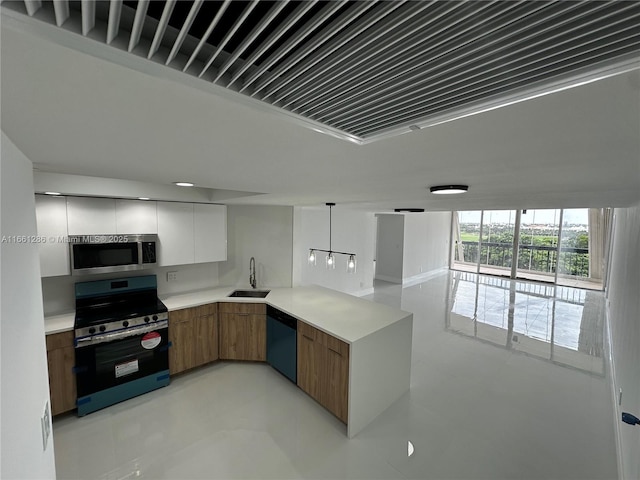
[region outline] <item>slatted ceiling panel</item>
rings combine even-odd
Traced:
[[[609,74],[640,66],[640,2],[606,1],[347,1],[307,1],[227,0],[223,1],[129,0],[25,0],[21,2],[2,2],[1,8],[84,35],[141,58],[141,62],[165,54],[167,68],[177,69],[250,97],[341,133],[347,138],[366,140],[409,131],[409,125],[424,125],[502,103],[570,81],[575,83],[605,71]],[[150,45],[144,51],[135,45]]]
[[[439,32],[433,32],[429,29],[425,30],[426,34],[414,36],[416,42],[411,49],[397,48],[381,55],[380,65],[371,65],[351,76],[351,80],[341,88],[349,94],[340,97],[334,96],[331,102],[319,109],[307,109],[315,118],[322,118],[330,114],[337,119],[342,118],[342,111],[357,107],[356,103],[363,103],[362,97],[380,96],[391,89],[395,95],[403,85],[410,84],[411,89],[420,84],[413,82],[418,78],[433,74],[433,65],[445,66],[451,61],[445,58],[447,54],[460,57],[460,62],[454,62],[457,67],[465,64],[460,53],[465,46],[472,45],[474,55],[479,48],[492,52],[490,38],[491,33],[514,23],[514,21],[523,20],[530,22],[530,9],[523,10],[514,1],[511,12],[493,12],[485,21],[484,28],[485,34],[483,43],[474,42],[468,33],[472,27],[458,28],[452,35],[452,39],[458,39],[457,42],[435,39]],[[541,8],[545,5],[540,2],[537,8]],[[446,24],[440,28],[447,28]]]
[[[328,70],[336,67],[341,61],[337,52],[342,48],[354,44],[353,40],[383,20],[406,2],[399,0],[393,2],[382,2],[382,11],[369,12],[364,16],[346,32],[335,39],[313,55],[307,58],[287,75],[286,79],[278,84],[278,95],[272,98],[272,102],[286,108],[299,98],[293,95],[313,80]],[[272,89],[267,95],[273,95],[276,89]]]
[[[33,16],[42,6],[42,4],[41,0],[25,0],[25,6],[27,10],[27,12],[29,16]]]
[[[198,76],[201,77],[218,57],[224,48],[230,41],[244,22],[249,16],[258,3],[258,0],[252,0],[245,8],[243,12],[230,29],[226,33],[223,39],[219,42],[215,52],[210,57],[202,70]],[[230,2],[226,2],[227,6]]]
[[[274,82],[270,88],[266,88],[261,98],[265,99],[271,96],[276,92],[285,87],[291,81],[305,71],[298,69],[298,73],[291,73],[284,77],[283,75],[296,67],[304,60],[309,58],[312,52],[314,57],[318,62],[340,46],[333,46],[336,42],[340,45],[341,39],[335,39],[339,34],[349,26],[354,27],[353,23],[359,18],[376,5],[377,0],[371,0],[367,2],[361,2],[357,4],[334,22],[315,36],[294,54],[290,56],[275,69],[272,72],[272,78],[281,78],[279,82]],[[267,86],[265,85],[259,85],[255,92],[257,92]],[[272,97],[271,102],[275,103],[279,100]],[[380,19],[380,13],[378,12],[375,17]]]
[[[323,113],[317,110],[323,106],[331,107],[335,98],[341,97],[351,89],[353,81],[347,79],[362,78],[369,79],[368,72],[381,65],[393,65],[392,60],[395,55],[406,52],[405,40],[414,37],[419,31],[428,29],[438,20],[451,14],[455,8],[442,3],[440,9],[431,13],[426,21],[423,12],[430,5],[426,2],[410,2],[414,10],[409,12],[405,10],[391,20],[359,37],[358,41],[319,66],[304,82],[312,84],[304,92],[287,102],[294,112],[310,111],[314,114]],[[344,84],[345,80],[352,83]],[[295,101],[295,105],[290,104]]]
[[[199,11],[203,3],[203,0],[194,1],[187,17],[184,22],[176,39],[173,45],[165,64],[168,65],[174,60],[187,35],[189,30]]]
[[[374,112],[367,108],[366,99],[360,99],[357,106],[351,101],[348,107],[342,107],[342,112],[331,117],[342,127],[347,128],[353,125],[349,121],[341,122],[344,118],[349,117],[348,109],[353,108],[358,109],[358,105],[365,105],[357,112],[360,121],[366,121],[375,117],[379,119],[381,115],[402,105],[402,99],[407,103],[412,102],[424,91],[432,99],[437,99],[436,93],[443,92],[443,96],[453,97],[454,86],[462,84],[464,89],[476,84],[471,82],[480,76],[482,81],[486,81],[499,75],[487,75],[488,68],[493,56],[495,71],[507,76],[509,66],[514,64],[517,69],[529,65],[522,62],[535,54],[544,65],[537,66],[549,68],[552,64],[552,58],[546,55],[546,50],[559,47],[563,43],[575,38],[571,33],[578,27],[574,27],[561,34],[552,35],[539,42],[529,41],[536,33],[531,33],[518,43],[524,47],[515,50],[514,44],[509,44],[508,51],[503,54],[498,50],[489,49],[494,41],[489,41],[481,48],[488,50],[483,54],[478,55],[478,47],[472,49],[463,56],[459,50],[455,58],[441,63],[439,72],[433,69],[415,74],[393,84],[393,93],[390,86],[375,92],[378,97],[387,94],[377,106]],[[453,65],[444,71],[441,69],[448,64]],[[565,36],[565,41],[560,43],[560,36]],[[527,24],[533,26],[531,19],[527,19]],[[585,27],[588,28],[590,22],[586,22]],[[430,81],[425,84],[425,78]],[[505,45],[502,49],[508,49]]]
[[[437,107],[449,106],[442,100],[451,99],[454,106],[458,104],[454,97],[455,93],[461,98],[477,95],[476,80],[485,83],[483,94],[501,93],[499,88],[510,87],[516,82],[529,81],[533,83],[536,73],[546,77],[553,72],[563,73],[563,69],[557,70],[555,62],[559,60],[561,66],[567,62],[566,58],[577,58],[583,50],[591,48],[586,38],[576,46],[576,40],[599,34],[593,28],[593,24],[600,21],[603,16],[611,16],[613,12],[604,13],[600,5],[589,13],[598,17],[591,20],[585,20],[565,30],[536,39],[535,31],[525,36],[523,41],[503,46],[500,50],[508,50],[503,52],[492,49],[483,55],[472,57],[471,63],[460,60],[454,62],[454,67],[437,75],[432,71],[415,74],[386,86],[384,90],[378,90],[365,97],[354,100],[343,106],[340,113],[332,116],[331,121],[340,128],[349,129],[362,123],[371,128],[393,119],[397,121],[398,115],[407,115],[414,111],[425,113],[421,107],[414,108],[417,100],[419,106],[423,101],[431,104],[440,100]],[[623,18],[614,22],[609,28],[625,21],[631,23],[630,28],[637,32],[637,24],[632,20],[628,20],[622,11],[614,14]],[[375,95],[376,101],[376,109],[371,108],[367,100]],[[598,37],[598,43],[606,42],[605,36],[601,33]],[[557,51],[566,44],[570,45],[568,49]],[[402,109],[406,106],[412,111]],[[457,85],[462,85],[457,89],[453,88]],[[440,97],[435,95],[441,91]],[[389,111],[391,116],[385,116]]]
[[[484,3],[484,9],[478,12],[469,11],[459,12],[460,6],[453,10],[441,11],[424,25],[419,22],[400,38],[383,46],[378,53],[379,63],[368,62],[356,72],[351,73],[349,82],[339,85],[339,94],[334,96],[330,102],[323,102],[324,106],[313,112],[314,117],[319,118],[337,114],[341,112],[359,98],[366,94],[370,94],[387,85],[391,84],[395,85],[401,75],[405,75],[409,72],[415,73],[417,66],[414,62],[415,59],[424,64],[432,64],[435,59],[430,53],[435,50],[444,43],[443,32],[450,32],[452,44],[454,40],[473,28],[472,18],[476,14],[484,13],[484,25],[488,24],[493,18],[506,16],[508,12],[504,10],[498,10],[496,4]],[[515,2],[510,2],[509,7],[513,9],[519,5]],[[457,44],[452,48],[458,48]]]
[[[132,52],[134,48],[138,45],[146,17],[147,11],[149,4],[149,0],[138,0],[137,6],[132,29],[130,36],[128,47],[128,51]]]
[[[260,65],[257,70],[246,79],[238,92],[243,92],[257,80],[261,77],[264,81],[260,81],[263,87],[270,83],[271,75],[267,70],[275,65],[284,58],[300,44],[307,40],[309,35],[313,34],[322,24],[346,4],[346,1],[333,1],[325,4],[320,11],[314,16],[306,21],[302,28],[298,30],[282,45],[265,60]],[[250,96],[254,96],[257,93],[254,90],[250,92]]]
[[[53,0],[53,3],[56,21],[56,25],[61,27],[64,23],[70,16],[68,0]]]
[[[111,44],[116,37],[119,31],[120,27],[120,23],[122,7],[122,0],[111,0],[109,7],[109,11],[107,27],[107,38],[106,40],[107,44]]]
[[[211,21],[207,29],[196,46],[183,69],[185,72],[188,68],[196,58],[207,41],[228,7],[230,4],[230,0],[226,0],[220,7]],[[202,76],[203,70],[199,76]]]
[[[94,28],[95,24],[95,2],[91,0],[81,0],[82,22],[82,33],[85,37]]]
[[[147,56],[148,59],[152,58],[153,56],[158,50],[165,32],[176,3],[176,0],[167,0],[164,6],[162,15],[159,21],[153,38],[152,43]]]
[[[231,80],[227,83],[226,87],[230,88],[252,65],[256,65],[263,62],[259,62],[276,43],[300,21],[302,17],[308,13],[310,9],[316,5],[317,0],[307,0],[309,1],[299,3],[295,10],[288,15],[271,35],[265,39],[261,45],[256,49],[246,61],[244,65],[237,68],[232,74]]]
[[[218,70],[217,74],[213,81],[217,82],[238,59],[242,55],[247,51],[251,44],[255,42],[262,32],[269,26],[288,4],[289,0],[279,0],[269,11],[251,31],[245,38],[240,45],[236,48],[234,53],[222,64]]]

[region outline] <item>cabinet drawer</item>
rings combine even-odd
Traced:
[[[220,313],[243,314],[266,314],[266,304],[262,303],[245,303],[225,302],[219,304],[219,309]]]
[[[212,303],[210,304],[202,305],[198,307],[194,308],[198,311],[196,311],[196,316],[200,317],[203,316],[213,315],[217,314],[217,305],[216,303]]]
[[[73,347],[74,337],[74,333],[75,332],[71,331],[54,334],[46,335],[46,345],[47,351],[53,350],[66,347]]]
[[[326,335],[326,344],[328,349],[338,354],[343,357],[348,358],[349,354],[349,345],[346,343],[330,335]]]
[[[175,310],[169,312],[169,320],[170,324],[177,323],[181,323],[189,321],[195,317],[196,313],[194,308],[184,308],[186,309]]]
[[[299,334],[313,341],[317,341],[321,340],[321,336],[322,332],[311,326],[299,320],[298,319],[297,325],[297,329]]]

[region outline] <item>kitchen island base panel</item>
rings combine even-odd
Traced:
[[[409,391],[410,383],[413,315],[410,314],[405,318],[355,342],[350,345],[349,406],[347,434],[350,439],[354,437],[405,393]]]

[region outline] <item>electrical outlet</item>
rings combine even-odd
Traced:
[[[177,282],[178,280],[178,273],[177,271],[173,271],[171,272],[167,272],[167,282]]]
[[[47,401],[45,405],[43,416],[41,418],[42,435],[43,443],[43,451],[45,451],[47,447],[48,441],[50,434],[51,423],[50,421],[49,402]]]

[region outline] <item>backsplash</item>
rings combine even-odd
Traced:
[[[43,305],[45,316],[68,312],[75,309],[75,296],[74,289],[75,283],[97,280],[155,274],[158,282],[158,292],[160,296],[195,290],[218,287],[219,283],[218,276],[218,263],[204,263],[191,265],[181,265],[144,270],[129,273],[125,272],[97,275],[48,277],[42,279]],[[177,281],[167,282],[167,272],[177,272]]]

